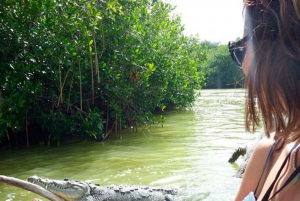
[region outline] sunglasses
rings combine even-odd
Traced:
[[[237,66],[242,67],[243,62],[246,51],[245,42],[246,42],[251,39],[252,35],[250,35],[248,34],[240,40],[238,41],[230,41],[228,44],[229,51],[232,59],[235,63]]]

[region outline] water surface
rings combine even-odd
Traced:
[[[112,137],[108,142],[83,142],[65,145],[58,147],[42,147],[18,150],[1,151],[0,160],[0,174],[21,179],[25,179],[35,174],[41,177],[61,180],[65,178],[77,180],[89,181],[103,185],[120,184],[161,186],[173,186],[180,187],[183,200],[190,201],[194,200],[221,201],[233,200],[241,180],[233,176],[237,168],[237,164],[229,164],[228,160],[235,149],[249,144],[256,137],[244,131],[244,89],[224,89],[222,90],[201,90],[201,95],[191,109],[165,112],[166,121],[163,128],[158,124],[152,125],[150,131],[138,128],[138,132],[132,132],[128,129],[121,132],[122,139],[116,139]],[[30,192],[0,183],[0,200],[12,201],[27,201],[33,198],[42,198]],[[238,163],[243,159],[239,159]]]

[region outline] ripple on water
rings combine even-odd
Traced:
[[[28,150],[10,151],[2,151],[0,157],[0,172],[5,175],[24,179],[35,174],[42,177],[54,179],[62,179],[67,178],[76,180],[91,181],[102,185],[119,184],[128,184],[162,186],[179,186],[184,200],[211,201],[233,200],[235,194],[241,180],[233,177],[237,167],[236,163],[231,165],[227,162],[234,150],[240,146],[245,146],[255,137],[244,132],[244,97],[245,93],[243,89],[231,89],[229,90],[201,90],[202,96],[198,98],[191,110],[185,110],[167,111],[162,114],[167,118],[163,128],[159,124],[151,125],[151,131],[142,132],[142,129],[138,128],[138,132],[122,131],[123,140],[115,139],[114,135],[106,142],[84,142],[58,147],[33,148]],[[37,196],[26,191],[0,184],[0,200],[28,201]]]

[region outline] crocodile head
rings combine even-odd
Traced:
[[[59,196],[67,201],[76,201],[89,200],[90,188],[90,186],[86,183],[78,181],[70,181],[66,179],[64,180],[52,180],[39,178],[38,176],[32,176],[28,178],[28,181],[35,184],[40,186],[55,194]]]

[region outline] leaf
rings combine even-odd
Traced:
[[[150,69],[153,69],[154,67],[154,63],[149,63],[148,65]]]
[[[21,100],[19,103],[19,105],[23,105],[26,101],[27,100]]]
[[[91,3],[88,3],[87,6],[88,9],[91,9],[92,8]]]
[[[89,43],[89,45],[92,45],[93,44],[93,40],[90,40]]]

